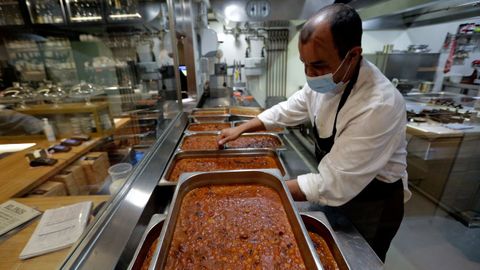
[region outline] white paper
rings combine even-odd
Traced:
[[[0,236],[28,221],[41,214],[42,213],[32,208],[25,205],[12,200],[10,200],[0,205]]]
[[[92,205],[92,201],[88,201],[54,209],[52,209],[45,211],[38,225],[19,257],[21,259],[25,259],[36,256],[55,251],[68,247],[77,241],[83,232],[86,226]]]

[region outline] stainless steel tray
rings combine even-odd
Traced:
[[[286,128],[282,128],[282,130],[277,131],[273,130],[252,132],[250,133],[255,133],[264,132],[280,134],[284,134],[288,133],[288,130]],[[241,124],[248,122],[248,120],[238,120],[236,121],[232,121],[232,127],[235,127]]]
[[[266,136],[273,137],[279,141],[280,143],[280,145],[276,147],[260,148],[235,148],[230,146],[230,142],[227,142],[224,147],[226,148],[224,149],[267,149],[284,150],[287,148],[286,147],[283,141],[278,134],[273,133],[269,132],[256,132],[252,133],[244,133],[239,137],[258,136],[262,136],[260,135]]]
[[[326,241],[331,252],[340,270],[349,270],[350,268],[346,260],[344,255],[337,244],[338,242],[332,230],[322,221],[311,215],[307,213],[300,213],[301,218],[308,232],[309,231],[315,233],[321,236]]]
[[[210,116],[221,115],[225,115],[229,114],[229,109],[224,107],[220,107],[216,108],[194,108],[191,113],[192,116]],[[207,114],[201,114],[204,112],[206,112]],[[212,113],[210,114],[208,114],[208,113]]]
[[[151,218],[143,235],[142,236],[140,243],[137,248],[135,252],[132,260],[128,268],[130,270],[141,269],[150,248],[154,241],[159,238],[166,216],[167,215],[161,214],[154,214]]]
[[[248,133],[244,133],[239,137],[254,136],[266,136],[273,137],[280,142],[280,145],[276,147],[254,148],[240,148],[230,147],[230,143],[226,143],[223,148],[213,149],[201,149],[197,150],[193,149],[182,149],[185,140],[190,137],[203,136],[219,136],[221,132],[197,132],[195,133],[185,133],[182,138],[178,146],[177,150],[180,151],[215,151],[227,149],[242,149],[247,150],[264,149],[281,150],[285,150],[286,147],[282,139],[277,134],[273,133],[264,132]]]
[[[278,168],[285,179],[289,179],[289,176],[282,161],[276,151],[271,150],[267,149],[251,149],[247,150],[243,149],[228,149],[230,150],[208,151],[180,151],[175,154],[170,160],[166,170],[158,184],[161,185],[175,185],[179,182],[173,181],[169,181],[170,175],[172,172],[176,162],[181,159],[188,158],[211,157],[216,157],[220,158],[224,157],[247,156],[270,156],[274,158],[276,162]]]
[[[220,134],[220,132],[216,131],[218,132],[204,132],[186,133],[184,134],[178,146],[177,151],[214,151],[223,150],[221,149],[204,149],[200,150],[188,149],[182,149],[182,147],[186,139],[190,137],[205,136],[217,136],[217,138]]]
[[[173,203],[170,208],[164,228],[161,233],[160,238],[160,243],[157,247],[152,261],[155,265],[155,269],[163,269],[165,264],[182,203],[183,199],[188,192],[194,189],[207,185],[244,184],[260,184],[272,188],[279,194],[303,259],[307,269],[323,269],[311,241],[296,209],[293,205],[293,200],[284,182],[280,180],[278,170],[258,170],[254,171],[249,170],[245,171],[228,171],[208,173],[199,173],[191,175],[182,175],[182,176],[176,188],[173,199]]]
[[[228,114],[224,115],[220,115],[206,116],[188,116],[191,122],[194,123],[213,122],[229,122],[229,119],[230,115]]]
[[[202,122],[200,123],[190,123],[187,127],[185,131],[185,133],[193,134],[194,133],[201,133],[218,132],[222,130],[201,131],[188,130],[192,126],[206,124],[226,124],[228,123],[232,128],[232,123],[230,122]]]
[[[263,109],[259,107],[251,107],[233,106],[235,107],[230,107],[229,112],[232,116],[245,117],[249,118],[253,118],[255,117],[263,111]],[[248,114],[242,113],[242,109],[244,111],[249,111],[255,113],[257,114]]]

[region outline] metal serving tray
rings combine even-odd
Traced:
[[[224,147],[227,149],[267,149],[284,150],[287,148],[286,147],[283,141],[278,134],[273,133],[269,132],[256,132],[252,133],[244,133],[239,137],[258,136],[266,136],[273,137],[279,141],[280,143],[280,145],[276,147],[262,148],[234,148],[229,146],[229,144],[231,143],[227,142]]]
[[[194,108],[191,113],[191,115],[196,117],[199,116],[208,116],[223,115],[227,115],[229,114],[229,110],[228,108],[220,107],[218,108]],[[208,113],[206,114],[201,114],[203,113]]]
[[[331,252],[340,270],[351,270],[346,260],[344,255],[337,244],[338,242],[333,233],[331,229],[322,221],[311,215],[307,213],[300,213],[301,218],[308,232],[309,231],[315,233],[321,236],[326,241]]]
[[[259,135],[275,137],[280,143],[280,145],[276,147],[256,148],[234,148],[229,146],[229,143],[227,143],[222,147],[224,148],[214,149],[203,149],[199,150],[189,149],[182,149],[185,140],[190,137],[203,136],[219,136],[221,132],[198,132],[194,133],[185,133],[182,138],[177,149],[179,151],[216,151],[226,149],[242,149],[247,150],[264,149],[281,150],[285,150],[286,148],[285,143],[284,145],[283,141],[277,134],[264,132],[252,133],[245,133],[240,136],[241,137],[250,136],[254,136]]]
[[[199,131],[189,130],[190,127],[193,126],[207,124],[226,124],[228,123],[232,128],[232,123],[230,122],[203,122],[199,123],[190,123],[187,127],[185,131],[185,133],[201,133],[208,132],[206,133],[213,132],[218,132],[222,130],[217,130],[203,131]]]
[[[228,114],[224,115],[220,115],[206,116],[194,116],[190,115],[189,118],[192,123],[196,123],[213,122],[229,122],[230,115]]]
[[[182,149],[182,147],[184,143],[185,140],[190,137],[205,136],[214,136],[218,137],[220,134],[220,132],[219,131],[215,132],[216,131],[211,131],[209,132],[201,132],[189,133],[185,133],[180,141],[179,145],[178,146],[177,151],[214,151],[223,150],[221,149],[206,149],[200,150],[186,149]],[[225,148],[226,147],[222,148],[225,149]]]
[[[220,158],[225,157],[264,156],[269,156],[274,158],[276,162],[278,170],[280,170],[282,176],[284,176],[284,179],[289,179],[289,176],[286,171],[283,163],[276,151],[268,149],[256,149],[252,150],[238,149],[228,149],[230,150],[208,151],[180,151],[175,154],[170,160],[166,170],[159,183],[159,185],[175,185],[179,182],[173,181],[169,181],[170,176],[174,168],[176,161],[187,158],[212,157],[216,157]]]
[[[230,107],[229,112],[232,116],[245,117],[249,118],[253,118],[255,117],[263,111],[263,109],[259,107],[243,107],[240,106],[236,107]],[[246,114],[241,112],[242,110],[245,111],[250,111],[254,113],[256,114]]]
[[[268,130],[268,131],[263,130],[265,131],[249,132],[252,133],[264,133],[264,132],[280,134],[284,134],[288,133],[287,129],[283,127],[281,131]],[[235,121],[232,121],[232,127],[235,127],[240,125],[241,124],[248,122],[248,120],[239,120]]]
[[[163,269],[165,265],[167,257],[183,199],[187,193],[194,189],[207,185],[246,184],[257,184],[269,187],[273,189],[279,194],[290,224],[302,257],[307,269],[323,269],[317,254],[305,228],[296,209],[293,205],[293,200],[284,182],[280,180],[280,176],[277,170],[258,170],[254,171],[248,170],[242,171],[228,171],[208,173],[200,173],[182,176],[176,188],[173,199],[173,203],[170,207],[164,228],[161,233],[159,242],[152,261],[151,269]]]
[[[166,216],[167,215],[161,214],[154,214],[151,218],[144,233],[138,246],[135,252],[132,260],[128,268],[130,270],[134,270],[141,269],[150,248],[156,239],[158,239],[160,235]]]

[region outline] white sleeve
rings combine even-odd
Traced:
[[[305,122],[309,117],[307,103],[306,92],[305,87],[292,95],[289,99],[274,106],[258,115],[258,119],[262,122],[267,130],[277,127],[294,126]]]
[[[380,109],[372,108],[362,113],[349,122],[345,128],[339,133],[331,150],[322,160],[318,166],[319,174],[312,173],[298,176],[297,180],[300,188],[308,200],[331,206],[339,206],[349,201],[362,191],[387,163],[402,142],[406,127],[405,109],[400,107],[394,108],[382,105]]]

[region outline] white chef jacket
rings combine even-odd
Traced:
[[[381,181],[391,183],[402,178],[404,188],[405,202],[412,196],[408,188],[406,165],[406,108],[404,100],[401,94],[381,72],[371,63],[364,59],[361,62],[358,79],[343,107],[338,114],[335,139],[332,149],[321,161],[318,166],[319,173],[310,173],[296,177],[300,188],[306,196],[307,200],[331,206],[343,205],[358,194],[375,178]],[[326,138],[332,135],[335,116],[344,87],[327,94],[316,93],[306,83],[303,88],[295,93],[287,100],[261,113],[258,117],[268,130],[276,127],[297,125],[307,121],[316,122],[317,130],[320,138]]]

